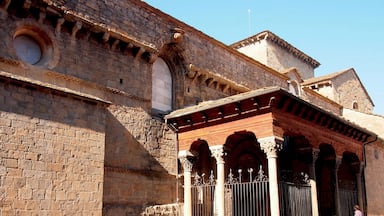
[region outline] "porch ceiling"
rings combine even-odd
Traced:
[[[180,133],[219,124],[226,122],[242,119],[262,114],[268,112],[272,112],[276,109],[283,112],[293,115],[309,122],[328,129],[353,139],[359,142],[366,142],[373,133],[338,116],[313,105],[308,102],[293,95],[287,91],[279,87],[268,87],[212,101],[203,102],[197,105],[177,110],[165,116],[168,125]]]

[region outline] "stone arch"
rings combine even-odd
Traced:
[[[319,209],[319,215],[323,216],[332,215],[336,215],[335,193],[336,189],[336,177],[335,173],[336,163],[336,154],[335,150],[332,145],[328,144],[320,144],[319,149],[320,151],[315,165],[316,167],[316,175],[318,195]]]
[[[188,71],[188,69],[185,58],[184,54],[184,50],[181,45],[182,44],[176,43],[169,43],[163,45],[160,50],[158,54],[158,58],[161,58],[167,65],[171,74],[172,82],[172,109],[178,109],[184,107],[184,83],[185,75]]]
[[[210,151],[208,143],[204,140],[198,139],[192,143],[189,151],[194,155],[194,161],[192,171],[193,173],[197,173],[201,176],[203,174],[207,175],[205,177],[207,179],[211,171],[215,170],[214,161],[212,157],[211,151]]]
[[[231,169],[236,177],[239,175],[237,171],[240,169],[243,171],[242,177],[246,182],[250,176],[247,173],[248,169],[252,168],[253,172],[253,176],[255,176],[261,165],[265,173],[267,169],[267,163],[265,155],[260,148],[260,146],[254,133],[247,131],[240,131],[233,134],[227,137],[224,147],[226,154],[225,160],[226,166],[225,171],[227,176]]]
[[[357,155],[355,153],[349,152],[344,152],[343,155],[341,163],[338,169],[339,188],[343,189],[352,190],[356,190],[357,188],[356,175],[359,173],[360,169],[360,162]]]
[[[154,114],[164,114],[169,112],[172,110],[173,104],[172,99],[173,101],[173,84],[171,72],[169,68],[167,63],[161,58],[157,58],[152,67],[152,109]]]
[[[279,159],[279,170],[280,180],[288,182],[300,183],[304,183],[305,173],[309,178],[310,171],[310,167],[312,164],[312,147],[308,139],[301,135],[293,135],[289,136],[284,136],[284,140],[283,147],[279,154],[278,161]]]
[[[297,96],[300,96],[300,92],[299,83],[298,85],[297,81],[293,80],[290,80],[289,85],[289,92]]]
[[[343,155],[342,159],[337,171],[338,181],[338,185],[340,208],[343,213],[348,214],[353,214],[353,206],[359,203],[358,193],[359,189],[359,177],[361,182],[360,167],[360,162],[358,156],[354,153],[346,151]]]

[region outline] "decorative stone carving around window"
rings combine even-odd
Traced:
[[[13,35],[13,41],[12,45],[16,55],[21,61],[30,65],[46,67],[53,68],[57,61],[58,56],[57,53],[55,55],[53,43],[50,36],[43,30],[27,21],[19,26],[15,31]]]

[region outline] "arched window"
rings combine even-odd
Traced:
[[[358,110],[358,103],[355,101],[354,101],[352,106],[354,110]]]
[[[296,81],[292,80],[289,82],[289,92],[292,93],[292,94],[297,96],[300,95],[299,88],[299,87]]]
[[[159,58],[153,63],[152,74],[152,106],[153,114],[166,114],[172,110],[172,88],[173,90],[172,76],[169,68],[165,61],[161,58]]]

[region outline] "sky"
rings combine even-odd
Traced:
[[[269,30],[300,50],[318,61],[321,65],[315,69],[315,76],[320,76],[350,68],[355,70],[375,105],[374,114],[384,115],[384,64],[384,15],[384,0],[378,0],[277,0],[185,0],[144,0],[149,4],[199,30],[225,44],[229,45],[265,30]]]

